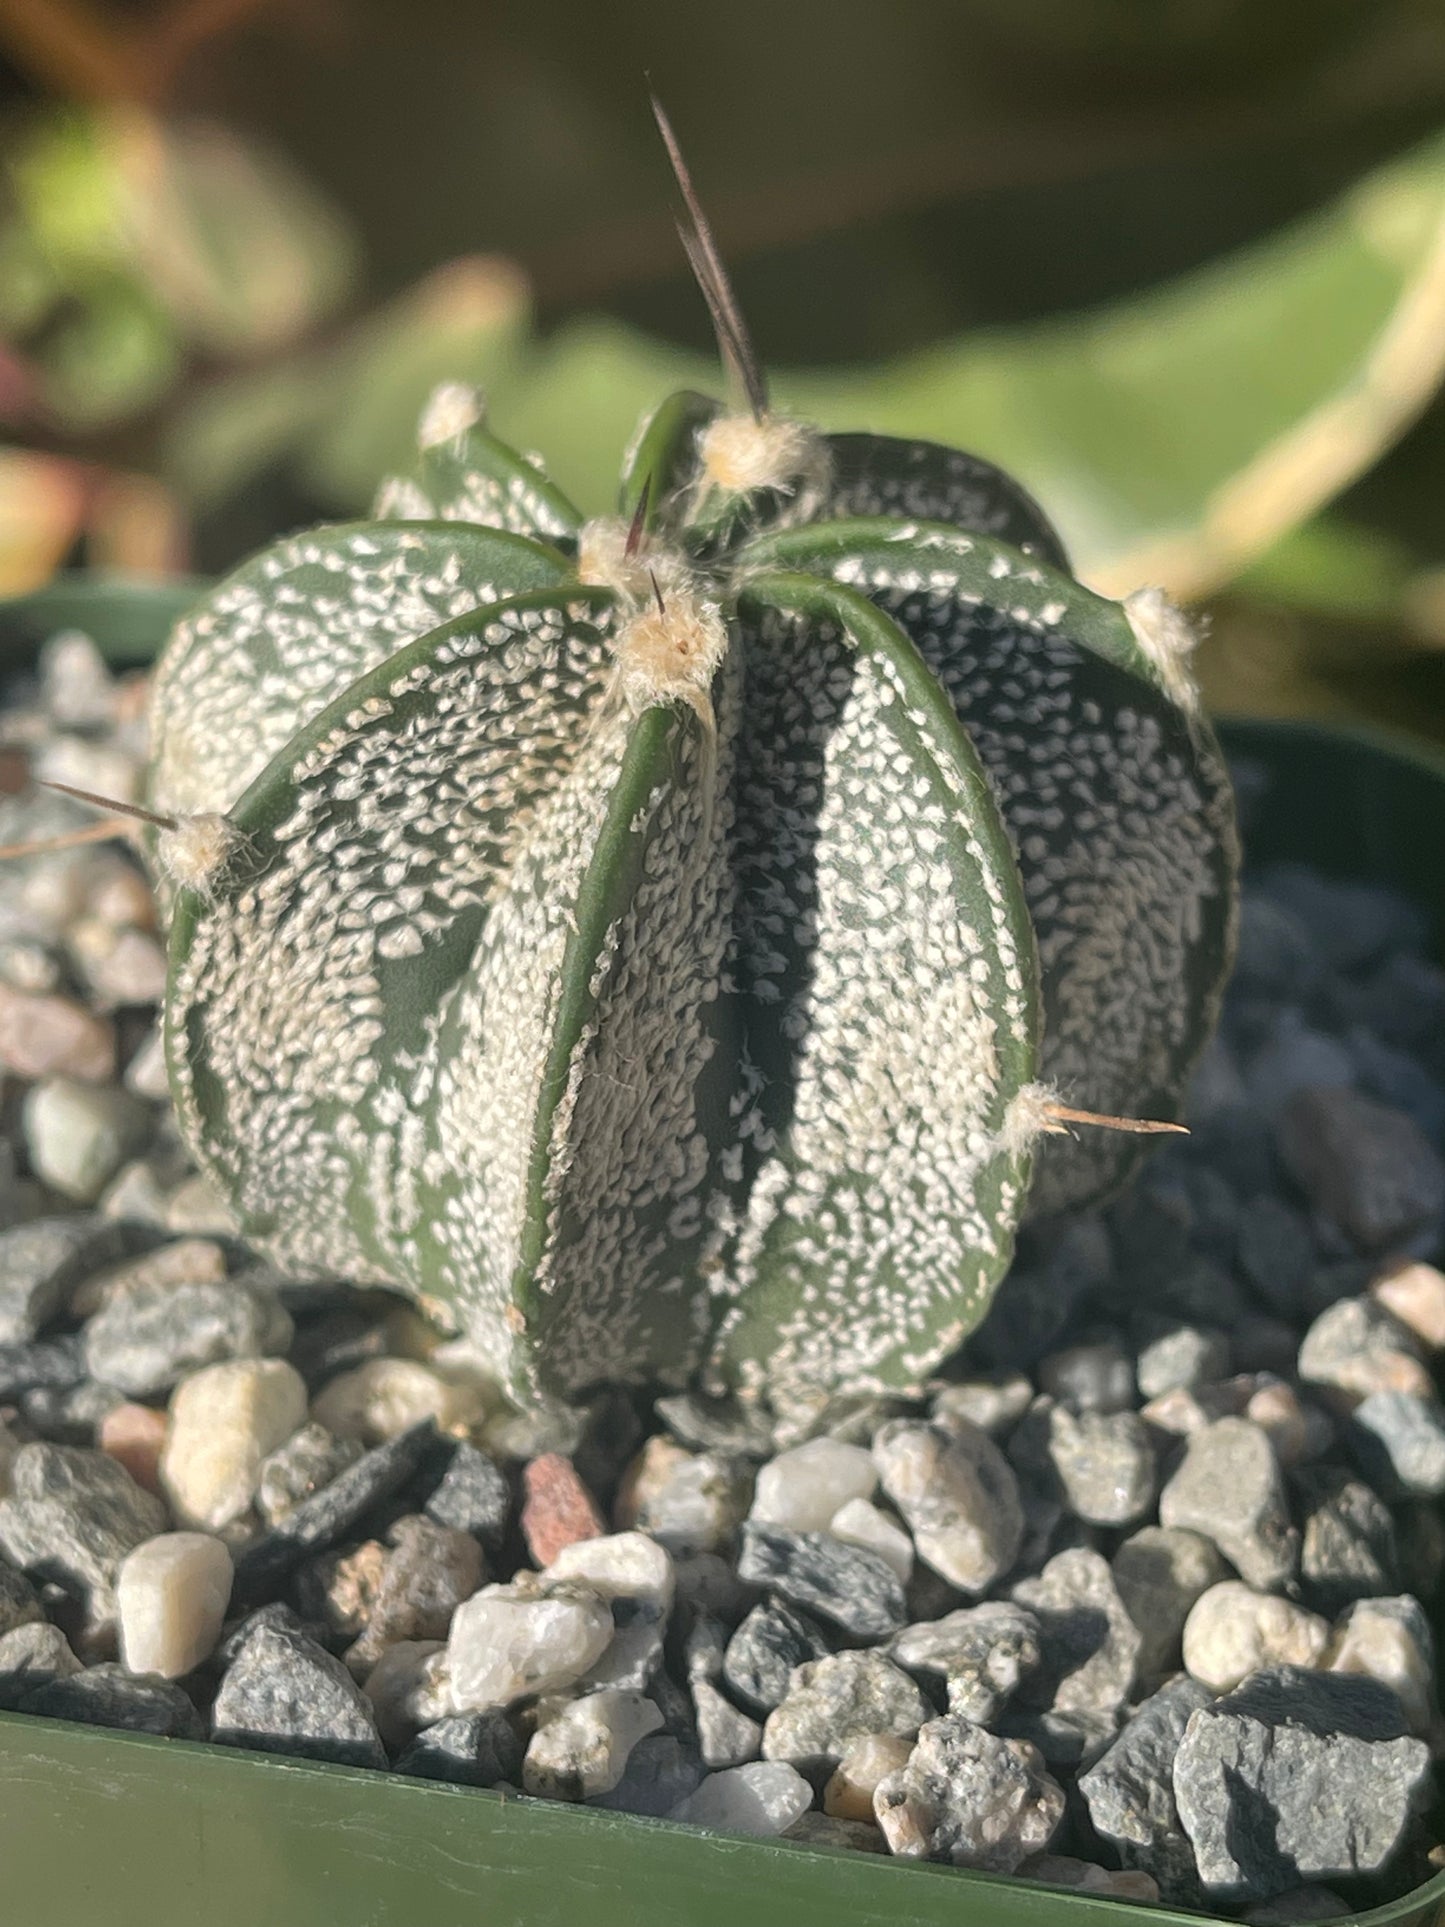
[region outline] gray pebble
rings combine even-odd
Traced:
[[[1334,1038],[1306,1025],[1297,1011],[1287,1010],[1282,1022],[1251,1060],[1245,1077],[1250,1098],[1263,1114],[1274,1119],[1299,1092],[1315,1089],[1344,1089],[1356,1084],[1355,1062],[1349,1050]]]
[[[305,1619],[291,1606],[282,1601],[274,1601],[229,1624],[212,1658],[222,1670],[233,1662],[252,1635],[268,1628],[308,1638],[319,1644],[323,1643],[328,1631],[322,1622]]]
[[[1044,1770],[1036,1750],[1026,1742],[995,1737],[973,1722],[950,1716],[924,1724],[907,1765],[881,1780],[875,1794],[875,1812],[892,1854],[907,1857],[944,1859],[960,1866],[1007,1873],[1049,1845],[1064,1814],[1065,1794]]]
[[[752,1608],[726,1646],[722,1674],[727,1687],[745,1706],[758,1713],[768,1714],[785,1697],[794,1668],[827,1655],[833,1644],[821,1625],[777,1598]]]
[[[730,1542],[750,1504],[754,1478],[749,1462],[716,1452],[690,1453],[662,1433],[649,1439],[623,1479],[614,1514],[618,1527],[644,1529],[676,1556],[713,1551]],[[792,1520],[775,1515],[773,1524],[827,1526],[827,1520]]]
[[[1445,1492],[1445,1415],[1438,1404],[1406,1392],[1385,1391],[1369,1395],[1354,1411],[1347,1434],[1349,1445],[1365,1471],[1393,1496],[1438,1497]]]
[[[182,1739],[198,1740],[204,1737],[204,1725],[193,1703],[179,1686],[153,1675],[132,1675],[120,1664],[103,1663],[66,1676],[58,1676],[34,1688],[19,1701],[19,1711],[34,1716],[76,1721]]]
[[[1185,1457],[1160,1494],[1159,1514],[1162,1525],[1196,1531],[1211,1540],[1248,1583],[1264,1591],[1280,1587],[1294,1577],[1300,1544],[1290,1518],[1283,1478],[1268,1435],[1257,1424],[1238,1418],[1223,1418],[1192,1433],[1186,1441]]]
[[[789,1532],[750,1521],[744,1526],[738,1572],[744,1581],[776,1591],[794,1605],[813,1612],[849,1636],[862,1641],[880,1641],[900,1629],[908,1617],[903,1589],[895,1571],[876,1553],[846,1544],[822,1532]]]
[[[1305,1383],[1332,1386],[1361,1398],[1383,1391],[1410,1390],[1428,1394],[1431,1385],[1417,1336],[1373,1297],[1365,1295],[1342,1298],[1319,1313],[1303,1337],[1298,1354],[1298,1374]]]
[[[946,1431],[958,1422],[977,1427],[995,1438],[1002,1437],[1024,1415],[1033,1397],[1033,1386],[1023,1373],[1012,1372],[943,1385],[935,1392],[929,1412],[935,1424]]]
[[[802,1665],[794,1673],[786,1698],[768,1717],[761,1736],[764,1759],[788,1761],[807,1773],[836,1765],[852,1742],[881,1732],[911,1739],[935,1711],[908,1674],[878,1651],[847,1651]]]
[[[1156,1680],[1180,1666],[1182,1633],[1191,1607],[1205,1591],[1229,1577],[1230,1568],[1214,1544],[1198,1533],[1184,1529],[1146,1525],[1121,1544],[1110,1564],[1115,1586],[1141,1638],[1137,1664],[1140,1680]]]
[[[0,1638],[17,1627],[43,1619],[44,1614],[37,1594],[22,1572],[0,1560]]]
[[[1424,1226],[1437,1224],[1445,1207],[1445,1164],[1417,1126],[1403,1114],[1355,1091],[1311,1089],[1298,1092],[1286,1105],[1277,1123],[1277,1144],[1285,1166],[1317,1210],[1342,1228],[1358,1250],[1372,1254],[1401,1243]]]
[[[33,1389],[69,1390],[86,1377],[83,1351],[84,1335],[78,1332],[47,1340],[43,1339],[19,1345],[0,1347],[0,1402],[12,1402]]]
[[[1025,1679],[1038,1670],[1042,1656],[1040,1624],[1033,1613],[1012,1601],[994,1601],[956,1610],[939,1619],[909,1626],[891,1642],[888,1654],[909,1672],[945,1680],[949,1712],[984,1725],[991,1724]]]
[[[1114,1413],[1132,1409],[1137,1401],[1135,1365],[1127,1349],[1115,1340],[1079,1345],[1047,1355],[1041,1362],[1037,1373],[1040,1387],[1046,1393],[1082,1412]]]
[[[1066,1405],[1055,1405],[1049,1413],[1049,1457],[1061,1487],[1065,1504],[1074,1515],[1088,1523],[1114,1526],[1132,1523],[1147,1513],[1157,1490],[1155,1453],[1146,1424],[1134,1411],[1073,1413]]]
[[[1304,996],[1315,987],[1321,972],[1316,939],[1294,911],[1256,888],[1246,886],[1241,892],[1235,980],[1239,989],[1262,992],[1276,998]]]
[[[715,1615],[731,1627],[739,1624],[756,1600],[756,1589],[747,1586],[738,1578],[733,1564],[718,1553],[702,1552],[674,1555],[675,1597],[679,1607]]]
[[[1265,1192],[1250,1198],[1242,1208],[1239,1221],[1237,1252],[1238,1263],[1266,1307],[1287,1320],[1298,1316],[1306,1303],[1310,1280],[1315,1269],[1315,1253],[1306,1220],[1298,1211],[1271,1193]]]
[[[672,1434],[684,1445],[692,1449],[760,1459],[770,1457],[774,1450],[771,1423],[765,1413],[730,1400],[712,1400],[690,1392],[657,1399],[654,1409]]]
[[[71,1292],[82,1279],[134,1248],[134,1235],[129,1230],[87,1211],[70,1215],[37,1219],[0,1232],[0,1347],[29,1343],[64,1307]]]
[[[689,1682],[700,1680],[718,1681],[722,1676],[725,1654],[729,1636],[727,1627],[722,1621],[708,1614],[697,1614],[684,1640],[683,1657],[684,1672]]]
[[[1355,973],[1395,948],[1414,949],[1421,947],[1428,930],[1418,905],[1394,890],[1382,886],[1339,880],[1300,862],[1275,861],[1264,872],[1260,882],[1270,901],[1298,917],[1321,956],[1334,968]]]
[[[240,1603],[263,1600],[307,1557],[338,1543],[372,1507],[393,1495],[415,1475],[437,1448],[438,1435],[429,1419],[371,1449],[319,1491],[298,1505],[285,1521],[246,1549],[238,1559],[233,1597]]]
[[[520,1775],[524,1751],[523,1743],[503,1712],[494,1709],[485,1712],[447,1717],[420,1732],[398,1757],[395,1767],[396,1772],[424,1779],[478,1787],[491,1787],[502,1781],[515,1782]]]
[[[609,1792],[591,1797],[586,1804],[610,1810],[657,1817],[666,1816],[695,1790],[704,1776],[705,1768],[696,1747],[670,1733],[660,1733],[641,1739],[629,1754],[622,1780]]]
[[[1140,1395],[1147,1400],[1178,1386],[1193,1387],[1229,1377],[1233,1362],[1229,1335],[1218,1328],[1153,1319],[1142,1321],[1136,1332],[1137,1351],[1136,1374]]]
[[[157,1498],[141,1489],[116,1460],[101,1452],[37,1442],[21,1448],[11,1463],[11,1494],[0,1502],[0,1553],[35,1578],[52,1581],[85,1604],[90,1629],[96,1633],[114,1624],[116,1611],[113,1586],[121,1562],[135,1546],[167,1529],[167,1510]]]
[[[1040,1745],[1048,1759],[1063,1764],[1075,1762],[1086,1748],[1113,1731],[1135,1680],[1142,1639],[1116,1588],[1107,1562],[1094,1550],[1074,1549],[1055,1554],[1038,1576],[1021,1581],[1012,1589],[1012,1599],[1036,1615],[1040,1629],[1043,1662],[1023,1684],[1005,1717],[1010,1730],[1023,1730]],[[1037,1720],[1019,1719],[1020,1709],[1035,1709]]]
[[[1424,1742],[1407,1736],[1401,1702],[1391,1690],[1367,1678],[1278,1666],[1256,1673],[1236,1690],[1193,1714],[1175,1757],[1175,1796],[1207,1893],[1220,1898],[1263,1900],[1311,1880],[1373,1872],[1385,1865],[1398,1848],[1428,1779],[1431,1758]]]
[[[43,1619],[20,1625],[0,1636],[0,1710],[13,1711],[40,1683],[79,1672],[81,1664],[61,1629]]]
[[[760,1757],[763,1726],[731,1704],[709,1678],[695,1678],[691,1683],[697,1739],[703,1761],[709,1769],[723,1769],[745,1764]]]
[[[85,1355],[88,1374],[137,1398],[150,1398],[169,1391],[189,1372],[226,1360],[285,1354],[292,1334],[291,1320],[272,1294],[252,1291],[240,1277],[224,1281],[149,1286],[117,1294],[89,1321],[85,1329]]]
[[[1024,1519],[1018,1481],[1007,1459],[986,1432],[958,1420],[949,1430],[900,1419],[884,1425],[874,1437],[873,1450],[883,1488],[912,1532],[918,1557],[959,1591],[981,1595],[1013,1565],[1023,1537]]]
[[[1183,1677],[1172,1680],[1139,1706],[1111,1746],[1079,1780],[1078,1787],[1095,1831],[1116,1847],[1125,1866],[1146,1871],[1157,1881],[1163,1900],[1192,1908],[1203,1901],[1191,1844],[1183,1832],[1173,1790],[1173,1762],[1191,1715],[1212,1701],[1208,1688]]]
[[[90,1447],[95,1445],[99,1427],[110,1412],[125,1401],[123,1393],[111,1386],[87,1379],[67,1388],[36,1387],[24,1394],[20,1402],[20,1411],[25,1424],[36,1437],[53,1443]]]
[[[401,1642],[446,1639],[454,1609],[482,1585],[487,1577],[482,1548],[473,1536],[421,1516],[406,1516],[394,1523],[387,1534],[392,1550],[388,1553],[364,1631],[345,1655],[348,1668],[359,1678],[368,1672],[388,1646]]]
[[[267,1526],[280,1526],[290,1519],[300,1504],[327,1485],[363,1454],[359,1440],[338,1440],[322,1425],[312,1422],[303,1426],[261,1463],[255,1506]]]
[[[781,1838],[814,1846],[851,1851],[886,1852],[886,1844],[880,1831],[869,1823],[840,1817],[811,1809],[805,1812],[786,1829]]]
[[[1445,1522],[1440,1507],[1433,1502],[1411,1501],[1394,1507],[1401,1589],[1423,1599],[1432,1599],[1445,1577]]]
[[[31,1169],[52,1189],[82,1205],[93,1204],[120,1167],[143,1149],[153,1133],[154,1120],[151,1108],[118,1086],[84,1084],[70,1077],[50,1076],[30,1086],[21,1115]]]
[[[1334,1920],[1354,1912],[1355,1908],[1327,1887],[1311,1884],[1291,1889],[1270,1901],[1248,1910],[1244,1917],[1251,1927],[1295,1927],[1295,1923],[1306,1923]]]
[[[1107,1229],[1098,1214],[1085,1213],[1066,1217],[1048,1230],[1045,1250],[1038,1250],[1038,1238],[1027,1240],[1033,1249],[1016,1261],[1008,1277],[1008,1289],[1000,1293],[985,1322],[969,1341],[969,1356],[986,1367],[1011,1371],[1030,1368],[1053,1347],[1080,1301],[1109,1276],[1113,1256]],[[1032,1198],[1036,1205],[1043,1203],[1036,1178]]]
[[[489,1550],[498,1550],[507,1531],[511,1510],[511,1493],[505,1475],[487,1452],[464,1440],[455,1449],[443,1477],[426,1503],[426,1515],[439,1524],[472,1534]]]
[[[343,1665],[308,1638],[265,1624],[252,1631],[223,1677],[213,1710],[213,1736],[216,1742],[354,1765],[385,1767],[386,1759],[370,1705]]]
[[[1396,1591],[1398,1583],[1398,1563],[1394,1523],[1390,1512],[1374,1490],[1340,1468],[1313,1465],[1297,1469],[1290,1482],[1302,1531],[1300,1571],[1307,1604],[1332,1619],[1355,1600]]]

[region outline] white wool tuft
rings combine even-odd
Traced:
[[[1159,674],[1166,692],[1188,715],[1198,712],[1199,694],[1188,662],[1201,637],[1185,613],[1158,587],[1143,587],[1125,598],[1123,608],[1140,649]]]
[[[719,416],[702,431],[699,444],[706,480],[727,493],[743,494],[765,489],[785,490],[816,476],[824,459],[823,443],[804,423],[770,416],[759,422],[749,415]]]
[[[417,438],[419,449],[424,451],[456,439],[483,419],[485,408],[484,398],[477,388],[463,382],[449,382],[439,385],[429,396],[418,425]]]
[[[179,818],[174,829],[163,831],[157,839],[157,851],[161,863],[170,881],[206,896],[217,887],[241,842],[241,834],[223,814],[204,812]]]
[[[674,590],[660,610],[655,602],[645,603],[619,629],[615,644],[620,685],[629,702],[638,709],[659,701],[682,700],[701,710],[727,646],[727,631],[717,606],[688,592]]]
[[[1051,1110],[1060,1102],[1058,1092],[1049,1086],[1036,1082],[1021,1087],[1008,1105],[999,1139],[1002,1148],[1011,1155],[1020,1156],[1030,1152],[1041,1135],[1059,1133],[1060,1125]]]

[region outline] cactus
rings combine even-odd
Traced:
[[[979,1322],[1009,1261],[1020,1216],[1096,1198],[1127,1175],[1137,1143],[1104,1133],[1056,1136],[1070,1105],[1169,1119],[1212,1023],[1232,941],[1236,855],[1227,777],[1189,679],[1184,621],[1153,591],[1116,605],[1073,580],[1060,539],[1023,489],[982,460],[922,443],[817,431],[772,413],[699,217],[691,248],[750,408],[734,414],[691,392],[662,403],[625,459],[619,515],[585,522],[540,468],[493,436],[474,392],[450,385],[426,409],[414,472],[384,484],[373,520],[292,536],[238,570],[179,625],[154,678],[152,795],[171,907],[167,1061],[183,1135],[257,1247],[287,1267],[398,1287],[469,1339],[519,1400],[575,1399],[600,1382],[703,1382],[806,1425],[838,1398],[909,1390]]]

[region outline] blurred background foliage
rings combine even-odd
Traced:
[[[635,0],[623,10],[546,0],[0,0],[0,590],[35,627],[77,618],[129,648],[167,619],[190,585],[296,523],[364,511],[378,474],[402,460],[424,392],[444,375],[481,380],[499,432],[545,453],[551,473],[589,509],[606,508],[619,450],[642,410],[677,382],[716,386],[710,335],[673,232],[674,195],[646,105],[647,70],[680,130],[781,402],[836,428],[865,426],[953,441],[1005,464],[1040,496],[1069,539],[1083,579],[1114,592],[1157,581],[1207,614],[1206,691],[1219,710],[1364,716],[1445,736],[1445,2],[1432,0],[917,0],[734,0],[724,9]]]

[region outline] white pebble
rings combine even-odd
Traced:
[[[32,1169],[44,1182],[70,1200],[82,1204],[93,1204],[122,1165],[143,1148],[153,1129],[152,1112],[139,1100],[119,1087],[90,1085],[57,1075],[34,1084],[27,1096],[22,1111],[24,1135]]]
[[[1436,1267],[1423,1262],[1414,1262],[1400,1266],[1375,1279],[1369,1288],[1372,1297],[1418,1337],[1429,1348],[1436,1351],[1445,1349],[1445,1275]]]
[[[190,1672],[211,1653],[217,1643],[232,1590],[233,1568],[230,1552],[220,1540],[199,1532],[164,1533],[139,1545],[121,1563],[116,1585],[121,1655],[126,1668],[134,1674],[151,1673],[173,1680]]]
[[[462,1437],[486,1415],[479,1387],[467,1378],[444,1376],[429,1366],[403,1357],[376,1358],[331,1380],[316,1398],[311,1416],[339,1439],[358,1439],[369,1448],[390,1439],[430,1417],[441,1432]]]
[[[852,1498],[869,1499],[877,1486],[878,1471],[868,1450],[828,1438],[815,1438],[780,1454],[758,1472],[750,1519],[794,1531],[827,1530],[832,1517]]]
[[[672,1809],[669,1818],[695,1826],[762,1837],[776,1836],[786,1831],[812,1804],[812,1787],[794,1767],[782,1762],[756,1762],[708,1775],[693,1793]]]
[[[675,1585],[673,1561],[667,1550],[643,1532],[625,1532],[575,1541],[561,1549],[547,1570],[547,1583],[563,1582],[584,1585],[606,1601],[622,1598],[643,1601],[666,1612],[671,1607]]]
[[[577,1801],[614,1790],[622,1778],[634,1745],[663,1726],[663,1715],[655,1703],[640,1692],[606,1688],[571,1703],[532,1735],[523,1763],[523,1790],[537,1797]]]
[[[451,1623],[447,1652],[453,1711],[474,1712],[510,1705],[527,1696],[559,1691],[572,1685],[600,1658],[612,1639],[614,1627],[610,1608],[596,1594],[581,1588],[540,1596],[525,1582],[486,1586],[457,1608]]]
[[[1362,1674],[1388,1685],[1400,1698],[1413,1733],[1428,1736],[1435,1721],[1435,1683],[1430,1628],[1419,1602],[1411,1595],[1361,1599],[1349,1607],[1337,1623],[1326,1662],[1326,1670]]]
[[[912,1576],[914,1557],[912,1539],[900,1525],[866,1499],[856,1498],[848,1501],[832,1518],[827,1529],[832,1536],[846,1543],[874,1551],[890,1565],[905,1587]]]
[[[1014,1562],[1024,1533],[1024,1517],[1016,1473],[987,1433],[958,1419],[948,1431],[900,1419],[884,1425],[874,1437],[873,1454],[886,1492],[911,1529],[917,1556],[956,1589],[976,1596],[986,1591]]]
[[[166,1207],[166,1228],[180,1234],[234,1236],[239,1229],[236,1217],[209,1179],[203,1175],[197,1174],[182,1181],[169,1195]]]
[[[282,1359],[245,1359],[209,1366],[182,1380],[172,1395],[167,1437],[161,1460],[161,1481],[176,1517],[181,1524],[216,1531],[239,1520],[253,1502],[262,1461],[296,1431],[306,1418],[306,1386],[299,1373]]]
[[[10,1491],[10,1465],[19,1449],[19,1443],[0,1418],[0,1498]]]
[[[1229,1692],[1251,1674],[1265,1667],[1285,1665],[1313,1668],[1321,1663],[1329,1641],[1330,1627],[1325,1619],[1280,1597],[1259,1592],[1239,1581],[1222,1581],[1201,1594],[1190,1611],[1183,1630],[1183,1661],[1188,1674],[1216,1692]]]
[[[379,1733],[386,1747],[396,1750],[410,1743],[422,1729],[448,1716],[452,1709],[444,1643],[436,1640],[397,1641],[385,1649],[361,1686],[371,1704]]]
[[[125,1085],[138,1097],[162,1102],[169,1096],[169,1088],[162,1031],[157,1023],[147,1034],[127,1065],[124,1077]]]

